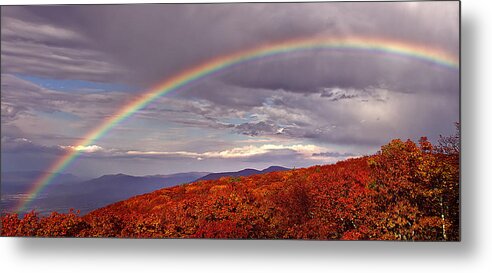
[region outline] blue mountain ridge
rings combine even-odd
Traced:
[[[211,173],[205,172],[192,172],[163,175],[134,176],[120,173],[105,175],[92,179],[86,180],[71,174],[60,174],[54,183],[50,184],[30,205],[25,212],[34,209],[42,214],[56,211],[64,214],[71,208],[78,210],[83,214],[95,209],[138,195],[151,192],[159,189],[204,180],[214,180],[223,177],[238,177],[287,170],[288,168],[277,166],[272,166],[263,170],[245,169],[234,172]],[[10,211],[17,206],[19,196],[28,192],[33,181],[44,173],[40,172],[11,172],[2,174],[1,185],[1,211]]]

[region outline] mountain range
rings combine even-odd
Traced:
[[[277,171],[282,171],[289,170],[289,169],[284,167],[278,166],[271,166],[267,168],[262,170],[251,169],[249,168],[234,172],[211,173],[210,173],[198,179],[197,181],[206,180],[216,180],[223,177],[235,177],[248,176],[258,174],[264,174]]]
[[[92,179],[83,178],[70,174],[63,173],[56,175],[55,179],[30,205],[27,210],[35,209],[41,213],[56,211],[61,212],[66,212],[71,208],[78,210],[83,214],[100,207],[138,195],[151,192],[163,188],[204,180],[214,180],[223,177],[236,177],[267,173],[276,171],[289,170],[285,167],[272,166],[263,170],[247,169],[234,172],[211,173],[205,172],[192,172],[163,175],[135,176],[123,174],[111,174]],[[1,174],[1,208],[8,211],[14,209],[20,198],[28,193],[34,179],[46,173],[33,171],[31,172],[6,172]]]

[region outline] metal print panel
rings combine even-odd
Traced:
[[[37,6],[1,6],[1,236],[163,238],[460,241],[459,163],[460,155],[460,86],[459,53],[460,7],[457,1],[420,2],[352,2],[96,5]]]

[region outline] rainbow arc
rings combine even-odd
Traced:
[[[271,56],[286,54],[298,51],[321,50],[342,50],[359,51],[371,53],[383,53],[429,63],[456,70],[460,67],[458,58],[447,52],[439,49],[417,44],[380,38],[357,37],[339,38],[313,37],[288,40],[263,45],[256,47],[217,57],[178,73],[166,79],[140,95],[130,103],[125,105],[83,137],[81,141],[74,143],[73,147],[92,145],[95,141],[103,136],[111,129],[156,99],[166,94],[184,87],[190,83],[231,67],[237,65]],[[82,152],[79,148],[68,151],[51,165],[44,175],[37,179],[28,193],[29,197],[21,201],[16,208],[17,212],[23,211],[46,186],[52,181],[56,174],[64,170]]]

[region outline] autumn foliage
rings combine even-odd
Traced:
[[[382,147],[376,155],[350,159],[329,165],[236,178],[223,178],[212,181],[203,181],[159,190],[107,206],[82,216],[72,211],[66,214],[53,213],[42,218],[33,211],[20,218],[15,214],[2,215],[2,236],[79,237],[173,238],[220,238],[362,240],[459,240],[459,151],[455,153],[441,145],[435,147],[423,137],[418,144],[411,141],[394,140]]]

